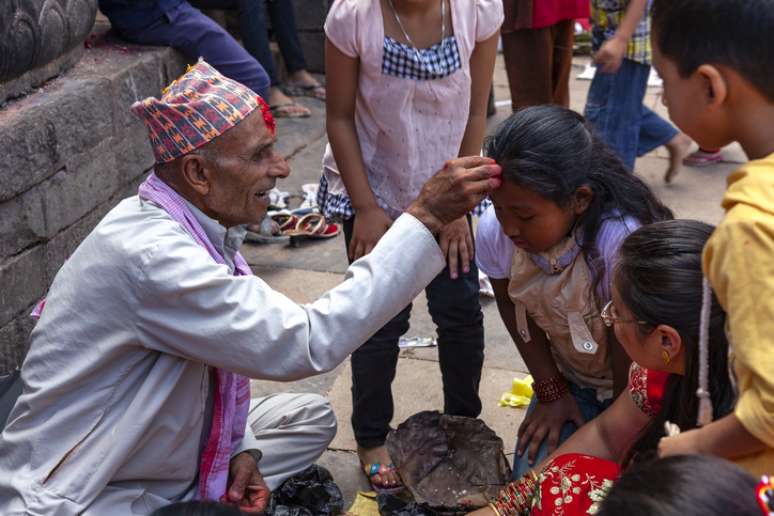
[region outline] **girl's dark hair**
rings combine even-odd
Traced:
[[[502,167],[503,179],[532,191],[562,207],[569,206],[577,189],[586,185],[593,193],[593,198],[587,210],[577,222],[582,238],[581,246],[595,278],[595,287],[602,277],[601,271],[604,266],[595,243],[604,216],[615,214],[621,217],[630,216],[645,224],[673,218],[672,212],[657,199],[645,183],[628,171],[616,154],[596,136],[580,114],[560,106],[534,106],[518,111],[505,120],[485,143],[485,153]]]
[[[677,425],[684,431],[696,427],[698,404],[696,393],[698,385],[699,353],[698,349],[703,276],[701,262],[703,248],[713,230],[713,226],[697,221],[687,220],[672,220],[641,227],[626,238],[621,247],[615,277],[616,289],[622,301],[635,318],[649,324],[637,326],[643,334],[648,334],[659,324],[672,326],[681,336],[685,359],[685,375],[671,375],[667,381],[661,411],[645,429],[628,455],[638,461],[652,457],[664,432],[664,422],[669,421]],[[708,341],[710,390],[715,420],[731,412],[735,399],[734,390],[728,368],[728,343],[724,327],[726,316],[713,294]]]
[[[715,515],[758,516],[762,514],[756,499],[756,479],[734,464],[716,457],[700,455],[681,455],[636,465],[630,468],[616,481],[599,507],[598,516],[619,516],[624,514],[628,516],[702,516]]]
[[[242,516],[243,514],[238,508],[231,506],[209,501],[193,501],[189,502],[180,502],[169,505],[156,510],[149,516]]]

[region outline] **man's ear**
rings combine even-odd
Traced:
[[[728,84],[725,77],[717,67],[707,64],[703,64],[695,71],[702,83],[702,90],[705,96],[704,102],[708,109],[712,110],[717,109],[727,100],[728,94]]]
[[[194,190],[201,195],[204,196],[208,194],[210,190],[209,169],[209,164],[204,156],[197,154],[189,154],[182,157],[180,168],[183,180]]]
[[[594,194],[590,187],[585,185],[578,188],[574,193],[573,208],[575,215],[582,215],[588,208],[594,196]]]

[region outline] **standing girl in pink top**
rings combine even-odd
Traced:
[[[326,217],[343,219],[349,260],[355,260],[369,253],[393,222],[417,195],[422,184],[454,156],[479,155],[485,130],[487,100],[493,72],[499,29],[503,19],[502,0],[338,0],[331,8],[326,22],[327,128],[330,143],[325,154],[318,201]],[[440,232],[440,244],[448,259],[448,267],[427,288],[428,308],[438,329],[439,358],[444,386],[444,411],[449,414],[477,417],[481,409],[478,389],[483,361],[483,319],[478,298],[478,275],[473,259],[474,250],[469,221],[463,217]],[[384,445],[394,411],[390,385],[396,373],[399,337],[409,329],[410,305],[352,355],[353,397],[352,423],[363,468],[376,490],[401,487]]]

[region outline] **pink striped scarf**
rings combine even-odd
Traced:
[[[226,493],[230,461],[232,454],[241,442],[245,432],[250,399],[249,378],[217,368],[215,382],[216,395],[213,410],[210,432],[201,458],[199,470],[199,499],[218,500]],[[197,243],[205,249],[217,263],[224,265],[225,261],[212,244],[201,226],[181,196],[152,173],[139,187],[139,198],[152,202],[166,211],[172,219],[181,224]],[[252,271],[240,253],[234,257],[236,275],[251,275]]]

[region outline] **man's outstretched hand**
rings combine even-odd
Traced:
[[[228,486],[226,494],[222,497],[221,502],[238,507],[243,513],[260,514],[264,512],[268,504],[271,493],[264,480],[252,455],[245,452],[237,455],[232,458],[230,465]]]
[[[418,197],[407,210],[435,234],[439,232],[441,228],[465,215],[501,184],[501,168],[492,159],[475,156],[460,158],[448,161],[442,170],[429,179],[422,188]]]

